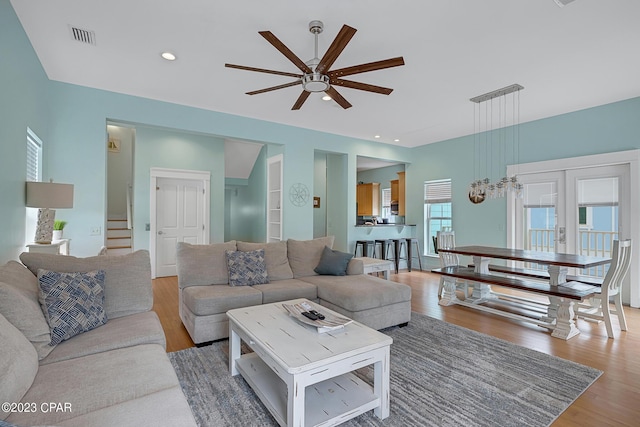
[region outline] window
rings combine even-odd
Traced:
[[[424,213],[425,223],[424,234],[425,248],[425,255],[430,256],[437,256],[435,249],[434,240],[437,235],[437,232],[446,229],[451,229],[452,225],[451,186],[451,179],[444,180],[430,181],[425,182],[425,202]]]
[[[41,139],[29,128],[27,128],[26,151],[26,181],[31,181],[36,182],[42,180],[42,149],[43,145]],[[38,209],[32,208],[26,208],[25,237],[25,241],[29,242],[33,241],[33,236],[35,235],[38,212]]]
[[[382,198],[382,213],[381,217],[384,218],[390,218],[391,214],[391,190],[390,188],[386,188],[381,190]]]
[[[26,181],[41,181],[42,175],[42,142],[34,132],[29,128],[27,128],[27,151],[26,174]]]

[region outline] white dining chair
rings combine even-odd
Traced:
[[[611,314],[617,315],[621,330],[626,332],[627,326],[622,304],[622,285],[630,267],[632,248],[631,239],[620,241],[614,240],[612,250],[612,260],[601,287],[599,297],[595,297],[585,304],[578,304],[578,308],[576,313],[576,317],[601,321],[605,322],[608,338],[614,338],[613,330],[611,322]],[[615,310],[611,310],[611,301],[615,306]]]
[[[438,253],[441,267],[455,266],[459,265],[459,255],[453,253],[440,251],[440,249],[448,249],[455,248],[455,232],[452,230],[445,230],[443,231],[438,231],[436,240]],[[461,280],[456,280],[456,288],[460,286],[466,299],[469,296],[467,283]],[[455,280],[448,276],[441,275],[438,291],[438,296],[441,298],[445,280]]]

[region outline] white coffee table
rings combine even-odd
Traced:
[[[372,409],[377,417],[383,419],[389,417],[389,398],[390,350],[392,338],[356,322],[350,323],[340,332],[319,333],[313,328],[302,324],[288,315],[281,302],[231,310],[227,312],[229,319],[229,368],[232,376],[240,373],[253,389],[281,426],[330,426],[337,425]],[[374,365],[374,384],[370,385],[351,372],[369,365]],[[283,302],[287,304],[295,304],[306,301],[321,313],[334,313],[326,308],[303,299]],[[254,352],[241,355],[241,341],[245,342]]]

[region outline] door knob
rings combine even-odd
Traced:
[[[162,235],[163,233],[163,232],[161,229],[159,232],[158,230],[158,235]]]

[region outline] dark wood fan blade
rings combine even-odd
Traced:
[[[331,78],[337,78],[350,75],[368,72],[372,71],[404,65],[403,57],[397,57],[395,58],[363,64],[353,66],[331,71],[326,74]]]
[[[294,64],[298,68],[305,73],[312,73],[312,70],[273,34],[269,31],[261,31],[258,33],[262,36]]]
[[[341,95],[337,92],[333,86],[331,86],[324,92],[326,93],[343,108],[346,109],[352,107],[352,105]]]
[[[316,67],[316,72],[322,74],[325,70],[329,70],[337,58],[342,52],[357,30],[347,25],[344,25]]]
[[[285,76],[294,77],[298,77],[298,78],[302,77],[302,74],[298,74],[286,72],[257,68],[239,65],[225,63],[225,67],[243,70],[250,71],[265,73]]]
[[[389,95],[394,89],[374,85],[357,82],[348,80],[338,79],[331,79],[330,82],[333,85],[366,91],[382,94]]]
[[[259,94],[271,91],[280,89],[297,85],[301,84],[301,83],[300,79],[296,81],[280,85],[262,89],[249,92],[245,93],[251,95]]]
[[[292,108],[292,110],[299,110],[304,103],[306,101],[310,94],[310,92],[303,90],[299,97],[294,104]]]

